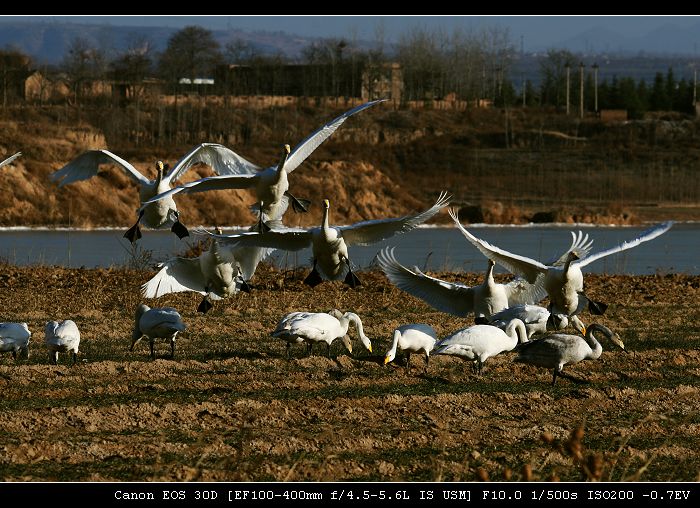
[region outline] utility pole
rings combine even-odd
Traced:
[[[594,110],[597,116],[598,112],[598,69],[599,67],[597,63],[593,63],[594,75]]]
[[[570,66],[568,63],[565,65],[566,71],[566,115],[568,116],[570,112]]]
[[[579,115],[580,119],[583,119],[584,115],[584,66],[583,62],[580,62],[580,100]]]

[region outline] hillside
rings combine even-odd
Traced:
[[[284,221],[290,225],[311,225],[320,223],[322,199],[331,200],[333,224],[402,215],[429,207],[442,189],[451,192],[465,222],[509,223],[548,222],[634,223],[662,219],[693,220],[700,218],[700,182],[696,176],[700,161],[700,122],[676,117],[606,125],[592,119],[581,122],[564,116],[519,110],[397,110],[382,104],[350,119],[290,176],[291,193],[313,200],[312,212],[302,217],[289,212]],[[22,150],[24,156],[0,171],[4,192],[0,198],[0,226],[126,227],[133,222],[139,198],[135,185],[122,171],[105,166],[99,177],[58,189],[47,177],[87,149],[107,148],[128,160],[151,178],[154,174],[154,162],[159,158],[171,164],[201,141],[220,142],[264,168],[277,162],[282,143],[295,145],[316,128],[347,109],[343,104],[337,107],[245,109],[231,106],[187,110],[191,121],[158,139],[155,125],[163,119],[163,108],[141,111],[139,123],[144,132],[135,132],[128,122],[134,112],[113,108],[75,110],[67,107],[5,109],[0,115],[0,157]],[[186,225],[246,225],[255,220],[247,207],[255,201],[252,191],[221,191],[176,198]],[[211,175],[211,169],[202,165],[184,175],[183,182]],[[199,129],[192,129],[198,114]],[[445,213],[437,221],[450,221]]]

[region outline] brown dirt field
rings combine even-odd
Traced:
[[[696,315],[700,286],[699,276],[586,276],[589,295],[611,305],[600,321],[619,333],[631,354],[604,346],[603,357],[567,368],[570,373],[591,380],[582,386],[563,379],[551,388],[551,372],[512,362],[512,353],[489,359],[480,378],[472,374],[470,365],[450,357],[433,357],[428,375],[421,374],[422,359],[413,357],[413,372],[406,374],[399,356],[395,364],[381,365],[394,326],[412,322],[429,322],[442,336],[472,322],[440,313],[393,287],[381,273],[361,272],[363,286],[356,290],[328,281],[312,290],[301,283],[305,272],[283,273],[262,265],[254,278],[255,291],[219,303],[205,316],[194,311],[201,297],[194,293],[173,294],[146,303],[179,308],[189,331],[178,340],[174,361],[165,343],[157,343],[157,359],[151,362],[146,342],[129,352],[133,310],[140,301],[138,289],[154,272],[116,269],[88,269],[0,266],[2,321],[26,321],[33,333],[30,359],[14,362],[8,352],[0,356],[0,478],[6,481],[364,481],[581,480],[700,481],[700,327],[687,317]],[[306,358],[299,345],[290,361],[284,358],[284,343],[268,336],[282,314],[295,310],[324,311],[331,307],[358,312],[373,343],[373,353],[364,352],[353,329],[354,357],[334,343],[330,359],[317,352]],[[74,319],[83,336],[78,364],[70,367],[62,356],[57,367],[48,364],[42,329],[49,319]],[[475,284],[480,275],[441,273],[435,276]]]

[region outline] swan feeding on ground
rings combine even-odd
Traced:
[[[555,383],[558,376],[577,382],[586,382],[562,372],[564,365],[572,364],[589,359],[598,359],[602,353],[602,347],[599,341],[594,337],[594,333],[600,333],[625,352],[624,343],[608,327],[595,323],[588,327],[584,337],[566,334],[553,334],[521,344],[516,347],[517,356],[514,361],[531,365],[553,369],[552,387]]]
[[[273,337],[281,339],[286,341],[286,358],[290,359],[290,349],[293,344],[301,344],[305,342],[303,336],[293,335],[290,331],[294,321],[308,318],[315,313],[300,311],[296,311],[287,314],[280,319],[275,329],[269,334]],[[350,353],[352,353],[352,346],[349,338],[346,334],[343,338],[343,343]],[[332,309],[326,313],[338,319],[344,314],[337,309]]]
[[[49,321],[45,327],[45,344],[49,353],[49,362],[56,365],[58,360],[58,353],[61,352],[71,353],[72,359],[72,363],[75,364],[77,360],[77,356],[81,337],[77,326],[75,322],[71,320],[58,321]]]
[[[661,235],[670,229],[674,222],[668,221],[654,226],[643,232],[636,238],[616,246],[591,255],[583,255],[575,251],[569,251],[563,264],[546,265],[533,259],[506,251],[474,236],[460,224],[456,210],[449,210],[450,215],[465,238],[486,256],[515,274],[522,277],[531,284],[543,284],[550,301],[552,315],[563,315],[569,317],[577,315],[587,306],[591,314],[602,315],[608,306],[604,303],[591,301],[584,293],[582,268],[599,259],[637,246]]]
[[[381,99],[362,104],[346,112],[317,129],[292,150],[286,145],[287,157],[280,164],[263,169],[240,156],[231,152],[235,157],[236,172],[230,174],[205,178],[188,183],[155,195],[145,201],[144,206],[150,205],[160,200],[169,199],[175,194],[180,192],[189,193],[231,189],[255,189],[257,203],[251,207],[258,212],[259,220],[264,223],[263,216],[269,220],[281,220],[291,200],[294,212],[306,212],[310,202],[295,197],[289,193],[288,175],[304,162],[314,150],[329,137],[351,116],[387,99]]]
[[[0,323],[0,352],[11,352],[14,360],[17,360],[18,357],[27,359],[29,356],[29,344],[31,336],[27,323],[13,323],[7,322],[5,323]]]
[[[425,373],[428,369],[430,352],[433,350],[436,340],[436,332],[432,327],[426,324],[417,323],[419,324],[409,324],[400,326],[394,330],[391,348],[385,353],[384,366],[394,360],[398,349],[402,351],[406,354],[406,373],[410,372],[410,359],[411,353],[418,353],[423,352],[425,356]]]
[[[359,278],[353,273],[348,252],[348,245],[368,245],[411,230],[436,215],[441,209],[449,204],[449,195],[443,191],[432,207],[418,214],[395,218],[364,221],[347,226],[329,226],[330,201],[324,199],[324,212],[321,226],[308,229],[292,228],[274,229],[264,233],[252,232],[233,235],[216,235],[200,228],[197,233],[211,235],[232,247],[247,246],[265,247],[291,251],[295,251],[311,247],[313,254],[313,269],[303,282],[314,288],[324,280],[343,280],[347,284],[354,288],[361,284]]]
[[[358,334],[365,348],[371,353],[372,348],[370,339],[365,335],[362,323],[358,315],[351,312],[346,312],[339,317],[326,313],[310,313],[296,317],[289,322],[287,327],[283,327],[275,336],[283,337],[289,344],[291,340],[300,338],[307,343],[307,350],[310,355],[313,344],[323,342],[327,343],[327,354],[330,358],[330,345],[336,338],[343,338],[343,342],[350,353],[352,353],[352,347],[347,334],[350,322],[355,324]]]
[[[135,314],[134,328],[132,334],[132,339],[130,351],[133,351],[136,344],[144,337],[149,338],[150,354],[151,358],[155,360],[155,356],[154,343],[156,338],[163,338],[169,341],[171,349],[171,358],[174,358],[175,350],[175,340],[178,333],[185,330],[186,326],[177,310],[171,307],[157,308],[152,308],[144,304],[140,304],[137,308]]]
[[[142,205],[137,211],[138,217],[137,221],[123,236],[133,242],[142,237],[139,224],[152,229],[163,229],[170,228],[180,239],[189,235],[186,227],[180,222],[176,204],[172,198],[163,199],[156,203],[142,204],[151,198],[170,189],[173,183],[179,179],[194,164],[203,163],[212,167],[217,174],[225,174],[231,171],[231,165],[223,162],[236,155],[221,144],[203,143],[191,149],[166,175],[168,168],[161,160],[156,162],[156,177],[151,181],[127,161],[105,149],[87,151],[76,158],[60,169],[50,175],[51,180],[58,183],[59,188],[72,183],[90,178],[98,174],[101,165],[108,164],[117,165],[139,185],[139,194]]]
[[[523,323],[518,319],[512,319],[504,330],[491,325],[475,325],[458,331],[436,342],[432,354],[438,355],[442,354],[457,356],[474,363],[475,372],[479,375],[486,360],[500,353],[513,350],[519,342],[527,341],[527,332]]]

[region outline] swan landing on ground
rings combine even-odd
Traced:
[[[175,164],[172,170],[166,173],[169,167],[161,161],[156,162],[156,177],[151,181],[127,161],[105,149],[87,151],[76,158],[60,169],[50,175],[51,180],[58,183],[59,188],[75,182],[88,179],[98,174],[101,165],[110,164],[120,167],[139,187],[139,193],[141,204],[156,195],[165,192],[194,164],[203,163],[226,175],[231,169],[219,161],[231,151],[220,145],[209,143],[202,143],[194,148]],[[180,239],[189,235],[186,227],[180,222],[177,207],[173,199],[169,198],[146,206],[141,206],[137,212],[138,218],[135,224],[123,235],[133,243],[141,237],[140,223],[151,229],[163,229],[170,228]]]
[[[330,204],[328,200],[324,200],[324,212],[321,226],[308,229],[288,228],[276,229],[263,233],[252,232],[233,235],[216,235],[202,229],[197,230],[197,234],[208,234],[233,247],[242,246],[253,246],[273,248],[282,250],[295,251],[311,247],[313,255],[313,269],[304,281],[307,285],[314,287],[325,280],[342,280],[354,289],[361,284],[359,278],[353,273],[348,252],[348,245],[368,245],[412,230],[435,215],[450,202],[448,193],[442,192],[432,207],[418,214],[396,218],[365,221],[346,226],[329,226],[329,212]]]

